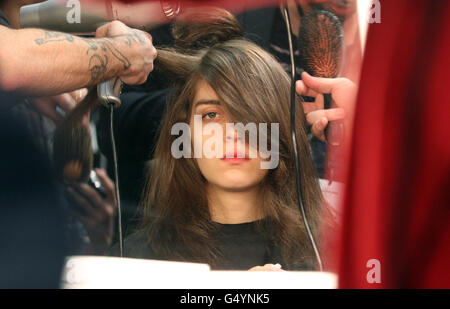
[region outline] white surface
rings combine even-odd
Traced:
[[[199,264],[123,258],[107,257],[95,257],[80,256],[68,258],[62,280],[62,288],[94,288],[126,288],[171,289],[312,289],[320,288],[331,289],[337,287],[337,279],[335,274],[315,272],[258,272],[236,271],[210,271],[210,267],[205,264]]]

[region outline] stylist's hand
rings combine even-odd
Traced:
[[[70,214],[83,223],[90,240],[89,248],[90,250],[89,254],[103,254],[112,241],[113,233],[114,215],[116,207],[116,201],[113,181],[108,177],[105,171],[97,168],[96,172],[106,192],[106,197],[104,198],[93,188],[86,184],[74,184],[67,187],[68,196],[71,203]]]
[[[344,78],[339,78],[331,79],[314,77],[305,72],[301,74],[303,79],[296,82],[296,92],[300,95],[315,97],[315,102],[304,102],[303,107],[308,123],[312,126],[311,130],[313,134],[322,141],[326,141],[324,130],[330,121],[339,120],[343,120],[346,139],[348,139],[353,126],[353,121],[354,109],[357,92],[357,87],[351,80]],[[324,107],[324,98],[323,94],[331,94],[335,107],[325,110]]]
[[[122,81],[127,84],[141,84],[145,82],[149,74],[153,69],[153,61],[157,56],[157,52],[152,42],[152,36],[148,33],[128,27],[123,23],[119,21],[113,21],[98,28],[96,32],[96,38],[109,37],[115,40],[119,40],[122,44],[125,43],[126,49],[122,50],[123,53],[127,58],[131,64],[131,67],[121,74],[119,74]]]
[[[87,93],[87,89],[81,89],[72,92],[54,96],[44,97],[37,97],[29,98],[28,100],[31,105],[36,111],[52,120],[55,124],[59,124],[63,121],[64,117],[57,109],[58,108],[66,114],[70,113],[73,108],[85,97]]]
[[[263,266],[256,266],[249,269],[248,271],[276,271],[278,272],[283,271],[280,264],[266,264]]]

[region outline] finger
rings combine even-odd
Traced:
[[[105,188],[107,200],[114,205],[116,205],[115,185],[113,181],[111,180],[103,169],[95,169],[95,171],[103,187]]]
[[[310,88],[306,86],[304,82],[302,80],[298,80],[297,82],[296,80],[296,93],[300,95],[312,97],[316,97],[318,94],[319,93]]]
[[[304,84],[307,88],[311,88],[314,91],[320,93],[333,93],[333,91],[336,87],[340,86],[343,81],[343,79],[339,78],[324,78],[314,77],[307,73],[308,72],[303,72],[302,75],[302,80]]]
[[[62,115],[57,112],[56,108],[56,104],[51,100],[47,98],[45,99],[39,99],[35,100],[35,104],[34,105],[38,112],[54,121],[56,124],[60,124],[64,119]]]
[[[127,35],[132,33],[131,29],[122,22],[118,20],[113,20],[115,21],[110,22],[110,26],[108,29],[108,33],[107,31],[106,36],[111,37],[118,36]]]
[[[104,25],[97,28],[95,37],[99,38],[104,37],[106,37],[110,29],[111,25],[111,23],[108,23]]]
[[[316,106],[315,102],[302,102],[303,112],[306,114],[313,112],[319,109]]]
[[[315,100],[315,104],[317,108],[317,109],[321,110],[324,109],[324,100],[325,102],[324,95],[322,94],[320,94],[316,96]]]
[[[280,267],[276,266],[273,264],[267,264],[263,266],[257,266],[253,267],[248,271],[283,271]]]
[[[90,217],[83,214],[79,211],[75,209],[71,208],[73,209],[68,209],[68,214],[78,220],[87,227],[92,227],[96,225],[96,221],[91,218]]]
[[[52,97],[52,98],[61,109],[67,113],[68,113],[76,106],[76,102],[75,99],[69,94],[67,93],[56,96]]]
[[[88,200],[93,207],[98,219],[102,222],[109,219],[114,215],[114,211],[113,204],[110,204],[102,198],[98,192],[93,188],[86,184],[77,184],[75,187],[80,194],[87,200]]]
[[[83,195],[85,199],[87,199],[91,204],[94,208],[94,211],[98,214],[102,221],[107,219],[108,218],[113,215],[112,206],[108,206],[98,192],[93,188],[86,184],[78,184],[75,186],[79,193]]]
[[[263,271],[263,267],[261,266],[256,266],[251,268],[247,271]]]
[[[142,33],[149,39],[152,44],[153,44],[153,38],[151,34],[147,32],[143,31],[140,31],[140,33]],[[135,30],[138,31],[140,30]]]
[[[88,89],[86,88],[81,88],[83,89],[76,90],[72,92],[69,93],[73,99],[74,99],[77,104],[84,99],[88,92]]]
[[[332,109],[324,109],[318,110],[311,112],[306,115],[306,118],[309,124],[312,125],[316,122],[322,118],[327,118],[328,121],[332,121],[339,120],[345,118],[346,113],[344,109],[342,108],[336,108]]]
[[[307,114],[315,111],[324,109],[324,96],[321,94],[319,94],[315,99],[315,101],[313,102],[302,102],[302,105],[304,113]]]
[[[327,127],[328,123],[327,117],[326,119],[325,117],[320,119],[314,123],[311,129],[312,134],[321,140],[321,141],[326,142],[325,129]]]
[[[71,187],[68,187],[67,190],[69,196],[78,208],[82,210],[88,218],[89,217],[93,219],[92,220],[102,221],[102,218],[97,211],[96,212],[93,206],[81,195]]]
[[[341,108],[331,108],[333,109],[328,109],[324,110],[325,112],[325,117],[326,117],[328,121],[332,121],[344,119],[346,117],[346,113],[345,109]]]
[[[264,267],[267,268],[275,270],[280,270],[282,266],[278,263],[276,264],[265,264]]]

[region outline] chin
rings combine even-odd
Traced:
[[[259,184],[261,180],[259,179],[255,179],[254,175],[249,175],[249,174],[239,170],[232,170],[228,171],[219,177],[216,183],[219,186],[225,189],[238,191],[247,189]]]

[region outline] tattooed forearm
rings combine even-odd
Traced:
[[[43,38],[39,38],[35,40],[35,43],[40,46],[51,42],[62,42],[60,41],[74,42],[74,36],[68,34],[56,32],[46,31],[44,32],[44,36]]]
[[[88,67],[90,74],[90,78],[89,85],[94,85],[107,79],[117,75],[124,71],[128,70],[131,66],[131,62],[123,52],[118,48],[116,43],[125,47],[125,45],[130,46],[134,44],[145,44],[145,35],[138,32],[132,31],[125,35],[106,38],[84,38],[64,33],[48,31],[43,31],[44,36],[33,41],[40,46],[52,43],[62,42],[75,43],[81,43],[81,48],[87,44],[86,54],[89,58],[81,61],[88,61]]]

